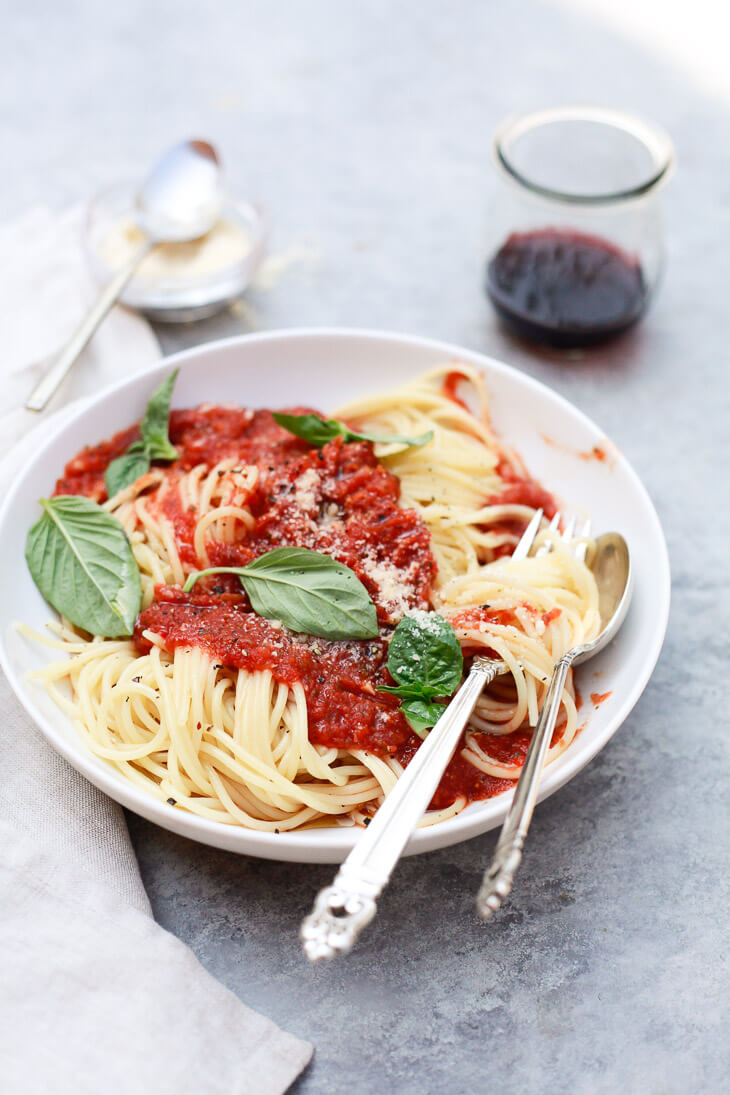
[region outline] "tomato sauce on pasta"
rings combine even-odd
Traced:
[[[69,656],[40,672],[48,688],[69,714],[89,747],[159,799],[215,820],[278,832],[314,823],[365,824],[421,744],[395,698],[376,689],[393,681],[387,670],[388,643],[398,622],[412,611],[436,611],[452,623],[466,660],[477,654],[503,659],[505,672],[485,691],[423,822],[433,824],[474,802],[503,792],[517,779],[554,663],[568,647],[593,635],[598,625],[597,594],[591,573],[553,532],[539,533],[552,551],[517,562],[509,556],[537,506],[552,517],[555,501],[492,434],[484,382],[470,367],[449,365],[392,392],[381,392],[340,409],[339,417],[359,430],[391,435],[432,434],[431,442],[413,448],[337,438],[318,448],[290,434],[266,410],[208,404],[169,413],[169,438],[179,457],[171,463],[155,462],[138,480],[107,499],[104,471],[140,434],[133,426],[71,458],[56,486],[56,494],[83,494],[100,503],[123,524],[139,567],[144,600],[131,639],[98,639],[62,622],[55,645]],[[379,635],[367,640],[329,640],[296,633],[255,613],[235,574],[203,576],[189,593],[182,588],[188,575],[211,567],[242,566],[281,546],[296,546],[329,555],[355,572],[376,605]],[[576,704],[570,679],[548,762],[569,746],[577,730]],[[287,414],[313,413],[298,406]]]

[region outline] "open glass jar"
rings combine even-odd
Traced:
[[[674,151],[670,140],[661,130],[627,115],[600,108],[571,107],[538,112],[505,122],[496,133],[493,150],[501,181],[491,223],[491,238],[485,291],[506,325],[521,337],[555,346],[587,346],[624,332],[643,315],[659,280],[665,259],[659,193],[674,167]]]

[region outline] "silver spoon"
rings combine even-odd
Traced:
[[[169,149],[155,165],[136,196],[134,212],[138,224],[147,238],[130,260],[121,267],[101,293],[94,305],[30,396],[25,405],[27,409],[35,411],[43,410],[102,321],[144,258],[157,244],[193,240],[205,235],[219,219],[222,207],[221,173],[218,155],[212,145],[202,140],[190,140],[178,144]]]
[[[598,538],[590,566],[598,587],[601,630],[595,639],[568,650],[556,663],[545,701],[532,737],[509,811],[500,835],[491,865],[485,875],[477,897],[477,911],[486,920],[500,907],[511,890],[515,874],[521,862],[522,851],[534,810],[542,769],[558,716],[560,701],[569,669],[574,665],[587,660],[603,648],[614,638],[625,618],[632,594],[633,578],[628,547],[623,537],[616,533],[607,533]]]

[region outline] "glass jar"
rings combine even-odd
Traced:
[[[504,123],[495,134],[493,150],[501,182],[492,222],[485,291],[505,324],[521,337],[555,346],[587,346],[624,332],[643,315],[658,283],[664,264],[664,245],[659,195],[674,166],[674,149],[665,132],[630,116],[602,108],[568,107],[533,113]]]

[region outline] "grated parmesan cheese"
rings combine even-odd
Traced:
[[[320,482],[319,476],[317,472],[314,468],[309,468],[298,477],[294,484],[294,499],[297,505],[302,509],[307,511],[317,507],[318,503],[316,492]]]
[[[361,559],[361,563],[366,574],[378,587],[380,604],[385,608],[392,620],[400,620],[406,613],[413,614],[409,601],[407,580],[413,566],[409,567],[407,571],[400,570],[391,563],[387,561],[378,560],[372,551],[368,551]]]
[[[418,622],[424,630],[436,635],[441,635],[440,624],[434,613],[420,609],[409,608],[404,614]]]

